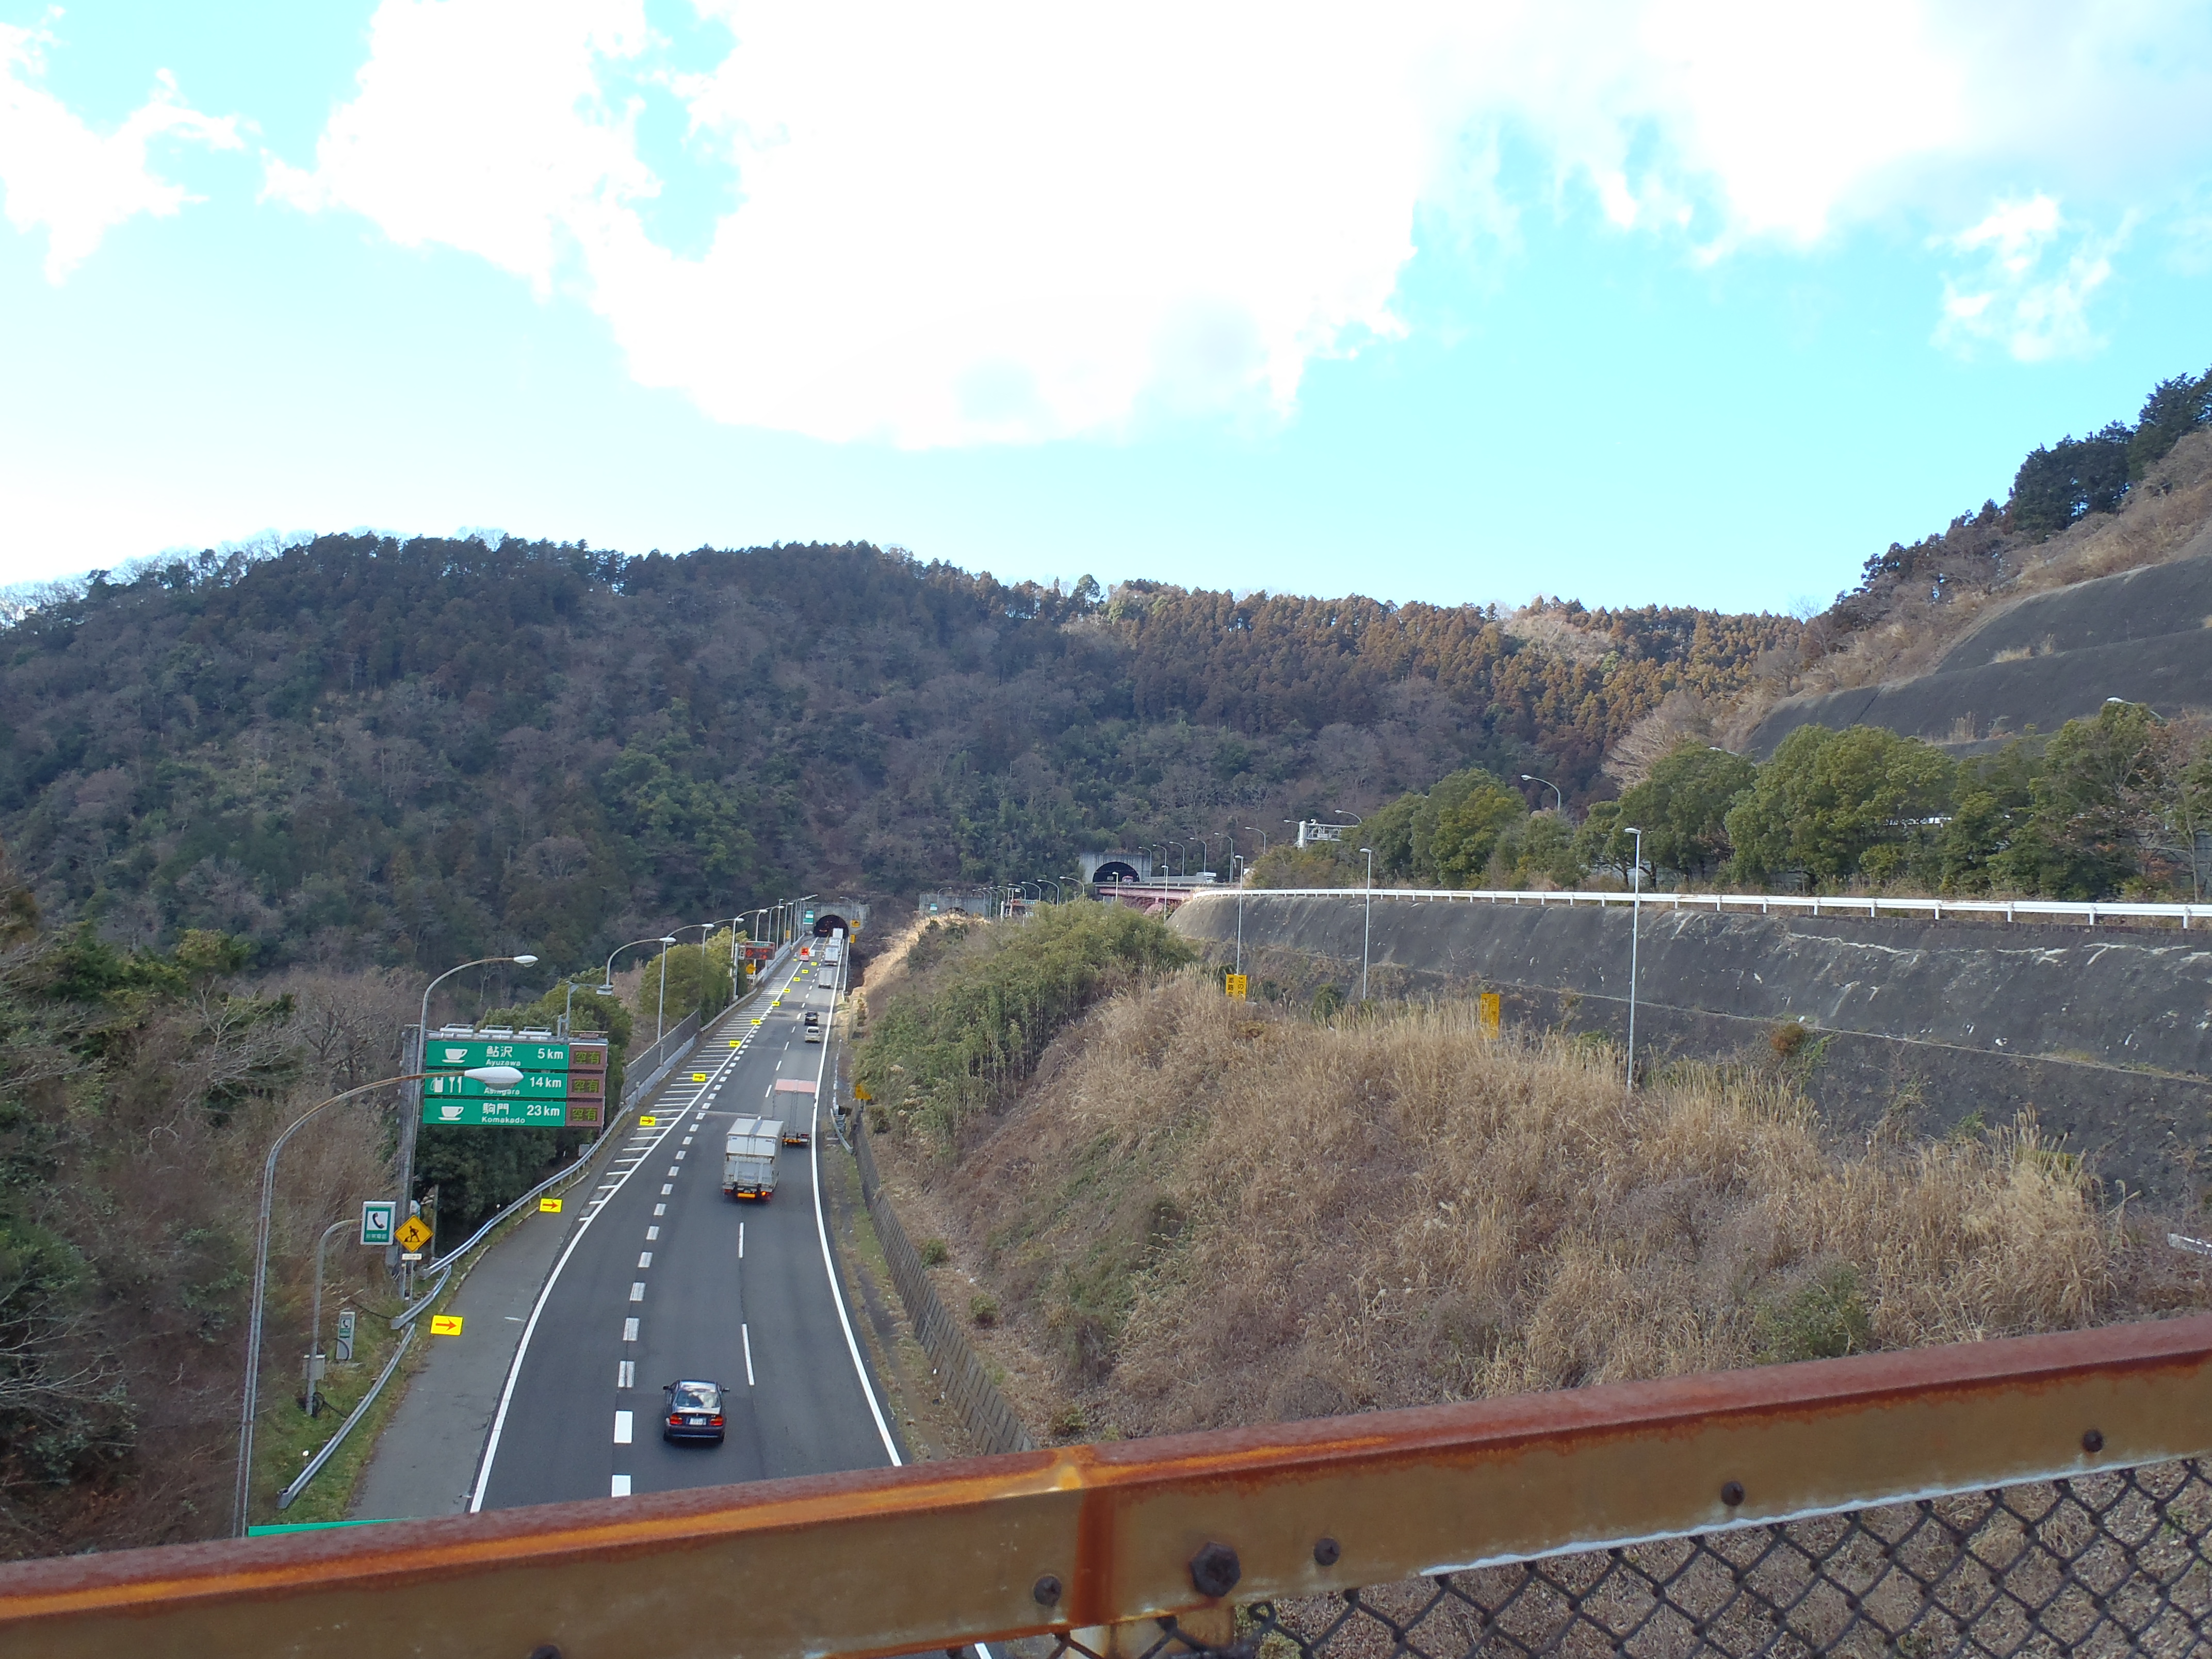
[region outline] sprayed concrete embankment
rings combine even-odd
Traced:
[[[1977,1122],[1996,1127],[2026,1109],[2108,1179],[2174,1207],[2197,1203],[2212,1166],[2212,933],[1711,914],[1650,904],[1641,914],[1637,1025],[1639,1070],[1671,1058],[1753,1053],[1772,1064],[1776,1028],[1793,1020],[1813,1028],[1790,1060],[1822,1115],[1840,1133],[1950,1133]],[[1632,915],[1627,907],[1476,903],[1376,897],[1369,945],[1372,995],[1499,991],[1510,1023],[1625,1036]],[[1357,997],[1362,952],[1363,896],[1354,889],[1340,896],[1243,896],[1242,948],[1253,981],[1303,999],[1323,981]],[[1219,961],[1236,950],[1240,900],[1226,892],[1192,900],[1173,924]]]

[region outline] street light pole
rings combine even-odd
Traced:
[[[329,1225],[319,1238],[316,1248],[310,1347],[307,1358],[305,1409],[309,1416],[316,1415],[317,1395],[315,1362],[320,1358],[320,1312],[325,1277],[325,1249],[331,1237],[342,1230],[359,1226],[358,1218],[345,1218]]]
[[[432,992],[445,979],[471,967],[509,963],[524,966],[534,965],[539,960],[534,954],[480,959],[459,965],[432,979],[422,994],[418,1024],[415,1068],[417,1072],[427,1070],[428,1043],[428,1007]],[[400,1218],[413,1214],[411,1188],[420,1112],[403,1111],[400,1126],[400,1182],[398,1193]]]
[[[253,1429],[258,1407],[258,1375],[264,1318],[266,1267],[272,1221],[274,1179],[279,1154],[295,1133],[328,1108],[385,1088],[422,1081],[428,1073],[418,1070],[361,1085],[329,1098],[309,1109],[283,1130],[272,1145],[265,1158],[257,1221],[256,1268],[250,1307],[248,1342],[241,1406],[240,1449],[234,1489],[234,1536],[244,1537],[248,1523]],[[516,1066],[496,1066],[469,1068],[461,1074],[499,1088],[513,1088],[523,1075]],[[419,1102],[409,1115],[420,1117]]]
[[[1373,854],[1371,848],[1361,848],[1360,851],[1366,856],[1366,882],[1365,917],[1363,927],[1363,961],[1361,987],[1361,1000],[1364,1004],[1368,999],[1370,951],[1370,938],[1371,931],[1372,891],[1372,871]]]
[[[677,933],[696,928],[702,930],[702,936],[700,945],[702,954],[702,974],[701,990],[703,996],[706,957],[706,939],[714,924],[711,922],[684,925],[673,931]],[[665,1006],[665,954],[664,951],[661,981],[661,998]]]
[[[665,947],[673,945],[676,941],[672,935],[653,937],[627,942],[618,946],[611,953],[606,963],[603,979],[603,987],[611,995],[613,981],[613,963],[623,951],[650,944],[659,944]]]
[[[1555,798],[1555,810],[1564,817],[1564,797],[1557,785],[1534,775],[1520,774],[1520,781],[1537,782],[1543,787],[1553,789]]]
[[[1626,832],[1635,837],[1634,861],[1632,869],[1632,954],[1628,1008],[1626,1093],[1633,1095],[1633,1060],[1638,981],[1638,953],[1640,937],[1640,892],[1642,830],[1638,827],[1624,826]]]

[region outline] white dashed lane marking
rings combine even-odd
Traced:
[[[749,1325],[741,1324],[741,1334],[743,1338],[747,1381],[749,1388],[756,1385],[750,1344]]]
[[[614,1413],[613,1444],[628,1445],[633,1443],[634,1415],[630,1410],[618,1410]]]
[[[633,1303],[642,1302],[646,1287],[642,1281],[634,1282],[630,1289],[629,1299]]]
[[[661,1193],[664,1197],[672,1193],[672,1185],[664,1184]],[[673,1175],[675,1171],[672,1170],[670,1173]]]
[[[653,1253],[649,1250],[641,1252],[637,1265],[640,1269],[647,1269],[651,1267]]]
[[[631,1476],[626,1474],[615,1474],[611,1478],[611,1497],[623,1498],[631,1496]]]
[[[626,1390],[635,1388],[635,1361],[626,1359],[618,1363],[617,1389]]]
[[[659,1231],[658,1225],[649,1225],[647,1231],[646,1237],[649,1242],[657,1240]]]
[[[640,1320],[636,1317],[629,1317],[624,1321],[623,1341],[628,1342],[635,1342],[640,1340]]]

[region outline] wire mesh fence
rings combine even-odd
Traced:
[[[1510,1659],[1540,1656],[1691,1659],[1691,1656],[2212,1656],[2212,1571],[2204,1551],[2212,1524],[2212,1483],[2196,1460],[1967,1493],[1449,1573],[1301,1601],[1254,1604],[1238,1612],[1239,1659]],[[1208,1651],[1164,1621],[1146,1659]],[[1058,1641],[1053,1659],[1075,1659],[1091,1650],[1071,1638]]]

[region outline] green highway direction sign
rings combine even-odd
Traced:
[[[495,1097],[426,1099],[423,1103],[422,1122],[434,1125],[561,1127],[566,1123],[567,1108],[565,1099],[532,1099],[509,1096]]]
[[[434,1074],[424,1079],[422,1091],[425,1098],[453,1097],[565,1100],[568,1091],[568,1080],[563,1073],[526,1073],[515,1087],[501,1089],[459,1073]]]
[[[442,1038],[433,1036],[427,1046],[424,1071],[461,1070],[495,1065],[511,1065],[526,1073],[566,1071],[569,1065],[569,1044],[561,1042],[488,1040],[477,1038]]]

